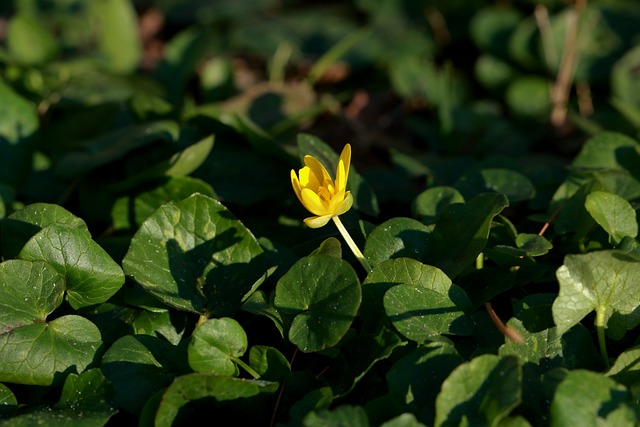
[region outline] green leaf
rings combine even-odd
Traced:
[[[538,119],[543,120],[551,110],[551,104],[550,90],[551,82],[544,78],[536,76],[526,76],[515,79],[509,83],[505,97],[507,103],[512,112],[523,118]]]
[[[71,306],[76,309],[104,302],[117,292],[124,283],[125,277],[120,267],[85,231],[61,225],[54,224],[46,227],[37,233],[28,241],[19,254],[19,258],[31,261],[45,261],[51,264],[60,274],[64,275],[66,282],[67,298]]]
[[[604,228],[616,245],[626,236],[634,238],[638,235],[638,223],[635,210],[628,201],[614,194],[602,191],[595,191],[587,195],[585,203],[585,207],[597,223]]]
[[[580,152],[574,159],[571,165],[577,168],[595,168],[618,169],[626,169],[626,162],[638,158],[637,150],[640,146],[637,141],[623,134],[614,132],[602,132],[586,140]]]
[[[247,335],[241,325],[235,320],[231,318],[222,318],[218,319],[211,319],[198,326],[193,333],[188,348],[188,361],[192,369],[197,372],[222,375],[237,376],[240,372],[234,361],[243,355],[248,347]]]
[[[131,276],[148,292],[169,306],[193,313],[209,313],[217,317],[233,314],[252,290],[252,286],[266,270],[263,260],[263,251],[256,239],[220,202],[201,194],[196,194],[177,202],[170,202],[162,206],[146,219],[132,239],[130,247],[123,261],[123,267],[127,275]]]
[[[111,401],[113,389],[105,379],[99,369],[90,369],[79,375],[75,374],[70,374],[65,381],[60,399],[55,405],[22,414],[2,423],[3,427],[13,427],[41,425],[79,427],[97,427],[106,425],[110,418],[118,412]]]
[[[19,13],[11,17],[7,26],[7,46],[12,57],[20,63],[27,65],[41,65],[55,58],[59,51],[59,47],[53,34],[38,20],[34,17],[24,13]]]
[[[412,210],[415,215],[421,218],[421,221],[426,224],[430,224],[434,223],[445,208],[454,203],[464,203],[464,198],[458,190],[452,187],[442,186],[427,189],[419,194],[413,202],[412,206]]]
[[[283,354],[277,349],[273,347],[257,345],[251,347],[249,358],[249,365],[260,375],[260,379],[270,381],[283,382],[291,373],[291,366]]]
[[[435,400],[442,384],[454,369],[463,363],[464,359],[460,356],[451,344],[435,342],[427,345],[418,347],[400,358],[387,372],[386,376],[389,392],[406,404],[411,411],[415,413],[419,408],[423,411],[428,410],[430,416],[421,419],[433,419],[435,415]]]
[[[362,407],[349,405],[341,405],[334,409],[330,410],[322,410],[310,412],[303,420],[303,426],[308,427],[340,426],[349,427],[370,427],[366,411]]]
[[[374,266],[380,263],[393,258],[407,257],[419,260],[425,259],[429,246],[432,229],[418,221],[410,218],[405,218],[397,217],[388,220],[379,225],[371,231],[365,243],[364,252],[365,258],[371,262]]]
[[[533,363],[539,365],[545,370],[557,367],[564,367],[570,369],[574,369],[578,367],[590,367],[594,368],[599,367],[597,363],[592,363],[588,366],[591,358],[596,362],[597,352],[590,335],[586,328],[577,326],[561,335],[557,332],[557,328],[553,327],[539,331],[531,331],[525,327],[521,320],[513,318],[507,322],[507,326],[518,332],[524,339],[524,343],[517,343],[507,339],[499,350],[499,355],[510,355],[517,356],[521,363]]]
[[[211,197],[215,196],[211,186],[201,180],[189,177],[169,177],[162,180],[156,187],[138,192],[129,191],[128,194],[117,199],[112,209],[111,214],[115,229],[136,229],[158,208],[162,205],[168,202],[181,200],[195,193],[200,193]]]
[[[382,327],[375,333],[364,333],[352,339],[346,340],[340,347],[341,356],[345,359],[345,367],[346,373],[340,376],[340,381],[332,386],[335,394],[335,398],[340,398],[349,394],[359,383],[364,382],[368,379],[367,374],[373,371],[378,363],[390,359],[394,351],[400,347],[407,345],[407,342],[400,337],[396,332],[387,327]]]
[[[510,356],[502,357],[490,354],[485,354],[477,357],[457,367],[442,384],[441,390],[436,399],[436,411],[435,426],[457,426],[461,424],[468,425],[480,425],[497,426],[501,419],[507,416],[521,401],[522,371],[517,358]]]
[[[35,105],[21,96],[2,80],[0,80],[0,117],[3,117],[0,121],[0,183],[6,183],[14,185],[21,183],[30,169],[31,163],[32,148],[29,144],[29,140],[39,127],[39,121]]]
[[[5,258],[12,258],[16,257],[25,244],[39,231],[47,226],[57,224],[85,231],[89,233],[86,223],[63,207],[59,205],[46,203],[33,203],[13,213],[0,223],[2,251]]]
[[[480,193],[493,192],[501,193],[507,196],[510,202],[514,202],[532,199],[535,195],[535,188],[529,179],[523,174],[519,172],[507,169],[495,168],[486,168],[464,174],[456,183],[455,186],[466,200]]]
[[[136,11],[130,0],[103,0],[90,3],[94,23],[99,29],[99,50],[105,57],[104,63],[111,70],[117,73],[131,73],[138,67],[142,54],[142,48],[138,31],[138,25]],[[117,27],[117,31],[112,30]]]
[[[289,340],[304,352],[314,352],[335,346],[348,330],[355,317],[361,301],[361,286],[355,271],[346,261],[326,256],[308,256],[295,263],[276,285],[274,306],[280,312],[294,317],[288,333]]]
[[[559,293],[552,307],[554,321],[558,327],[558,334],[562,334],[578,323],[588,314],[596,310],[596,326],[606,327],[607,335],[615,339],[621,338],[627,330],[631,330],[640,324],[640,314],[638,310],[640,303],[637,278],[640,274],[640,260],[622,251],[606,250],[578,255],[567,255],[562,266],[557,270],[556,275],[560,285]]]
[[[628,423],[616,424],[606,420],[617,410],[625,407],[631,411],[631,399],[626,388],[601,374],[585,370],[569,371],[557,387],[551,403],[550,414],[550,425],[554,427],[574,427],[590,425],[621,426],[625,425],[631,427],[637,422],[637,418]],[[635,417],[632,411],[631,416]]]
[[[472,39],[476,45],[483,50],[494,54],[499,57],[506,57],[508,49],[508,42],[511,34],[522,20],[522,16],[518,9],[510,7],[499,7],[485,7],[477,11],[473,16],[470,22],[470,31]]]
[[[506,195],[495,193],[485,193],[475,196],[465,204],[452,204],[441,214],[430,237],[429,249],[423,261],[440,268],[449,276],[453,278],[473,263],[485,246],[489,235],[492,219],[509,205]]]
[[[554,246],[545,238],[537,234],[521,233],[516,236],[516,244],[518,248],[524,250],[528,256],[534,257],[544,255],[550,251]]]
[[[124,180],[110,186],[109,189],[118,192],[123,192],[135,187],[148,183],[149,181],[160,180],[165,177],[174,177],[187,176],[191,174],[203,165],[212,149],[214,144],[214,136],[211,135],[189,145],[185,148],[172,155],[171,157],[143,170]]]
[[[114,385],[116,394],[116,403],[127,411],[135,414],[139,413],[145,403],[154,393],[172,382],[178,370],[176,359],[181,356],[178,348],[170,344],[165,340],[147,335],[127,335],[114,342],[104,355],[102,359],[101,369],[107,379]]]
[[[193,420],[205,417],[211,417],[213,413],[217,419],[232,419],[236,422],[250,423],[247,425],[258,425],[270,415],[267,411],[272,409],[261,404],[261,399],[275,392],[278,388],[278,383],[265,381],[240,379],[231,377],[196,373],[183,376],[176,378],[164,393],[156,414],[154,425],[158,427],[169,427],[183,424],[188,418],[182,419],[181,416],[186,416],[190,413]],[[190,411],[181,411],[186,405]]]
[[[382,424],[381,423],[381,427],[426,427],[424,424],[420,423],[412,413],[404,413]]]
[[[10,418],[17,409],[18,403],[16,397],[8,387],[0,383],[0,418]]]
[[[188,320],[185,312],[170,311],[165,308],[164,311],[153,312],[146,310],[137,310],[135,317],[132,321],[133,333],[137,335],[141,334],[145,334],[165,339],[173,345],[178,345],[182,340],[186,332]],[[115,306],[116,310],[123,307]]]
[[[105,133],[85,143],[80,150],[67,154],[57,163],[55,172],[62,177],[74,177],[82,174],[126,156],[131,151],[162,141],[168,142],[177,141],[179,134],[179,127],[174,121],[158,121],[153,123],[132,125]]]
[[[16,328],[38,322],[44,322],[47,316],[51,313],[61,304],[65,288],[65,281],[64,276],[60,275],[53,266],[45,262],[37,261],[10,260],[0,263],[0,334],[7,333]]]
[[[407,338],[419,342],[423,342],[441,334],[470,335],[473,331],[473,323],[465,316],[465,311],[471,307],[471,303],[463,290],[457,286],[452,284],[451,280],[439,269],[411,259],[394,259],[381,264],[377,268],[386,269],[384,276],[403,283],[392,287],[384,294],[383,304],[387,315],[396,329]]]
[[[27,325],[14,329],[10,333],[0,334],[0,381],[44,386],[61,382],[66,375],[73,372],[80,373],[93,363],[102,344],[99,330],[95,325],[85,318],[75,315],[67,315],[58,318],[48,323],[36,323]]]
[[[332,177],[335,173],[339,158],[339,154],[334,151],[328,144],[313,135],[302,133],[298,135],[297,141],[301,162],[305,155],[311,155],[321,162]],[[377,198],[374,192],[352,164],[349,171],[347,189],[352,193],[354,201],[353,208],[372,216],[376,216],[380,213]],[[352,151],[352,163],[354,154]]]
[[[163,50],[163,56],[162,60],[155,69],[157,79],[167,87],[167,98],[173,104],[180,105],[183,99],[185,92],[185,87],[187,82],[195,72],[195,67],[204,52],[206,45],[206,34],[202,29],[195,27],[190,27],[172,37],[168,42]]]
[[[333,237],[331,237],[324,240],[318,248],[313,251],[310,255],[317,255],[332,256],[341,260],[342,256],[342,249],[340,241]]]
[[[619,383],[631,386],[635,383],[640,382],[640,344],[625,350],[618,356],[613,366],[607,371],[606,375],[612,378]]]

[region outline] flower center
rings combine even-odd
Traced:
[[[325,179],[321,186],[318,189],[318,193],[317,193],[320,197],[322,199],[328,203],[335,194],[335,188],[332,181],[327,179]]]

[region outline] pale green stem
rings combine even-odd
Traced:
[[[371,266],[357,246],[344,226],[338,216],[333,216],[332,218],[338,229],[349,247],[355,256],[367,272],[368,273],[372,271],[372,267]]]
[[[231,357],[232,360],[250,374],[254,379],[258,379],[260,378],[260,374],[259,374],[253,369],[239,358]]]
[[[199,326],[204,323],[208,320],[209,320],[208,313],[204,313],[200,315],[198,320],[196,326]]]
[[[600,310],[596,309],[596,318],[595,323],[599,345],[600,350],[606,370],[610,369],[610,365],[607,352],[605,338],[605,321],[604,317],[605,315],[605,310]]]

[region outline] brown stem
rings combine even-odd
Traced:
[[[493,322],[503,335],[510,339],[517,344],[523,344],[525,340],[520,333],[513,329],[505,325],[498,316],[493,309],[490,302],[485,302],[485,306],[488,313]]]

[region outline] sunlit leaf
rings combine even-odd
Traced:
[[[592,311],[596,311],[596,325],[605,328],[608,336],[619,339],[628,331],[640,324],[640,314],[638,310],[640,303],[637,278],[640,273],[640,260],[622,251],[607,250],[578,255],[567,255],[562,266],[557,270],[556,275],[560,285],[560,291],[553,305],[553,318],[558,327],[558,333],[562,334],[579,322]]]
[[[232,318],[221,318],[219,319],[211,319],[198,326],[192,335],[188,350],[189,365],[197,372],[224,375],[237,376],[239,372],[234,360],[242,356],[247,349],[248,345],[246,333],[240,324]]]
[[[45,261],[51,264],[65,279],[67,295],[67,299],[72,307],[79,308],[101,303],[105,301],[118,291],[125,281],[124,273],[120,267],[85,231],[61,225],[54,224],[44,228],[37,233],[28,241],[20,252],[19,258],[31,261]]]
[[[61,382],[67,373],[80,373],[94,363],[102,344],[100,332],[96,326],[85,318],[75,315],[67,315],[46,323],[34,323],[17,328],[8,333],[0,335],[0,381],[14,383],[46,386]]]

